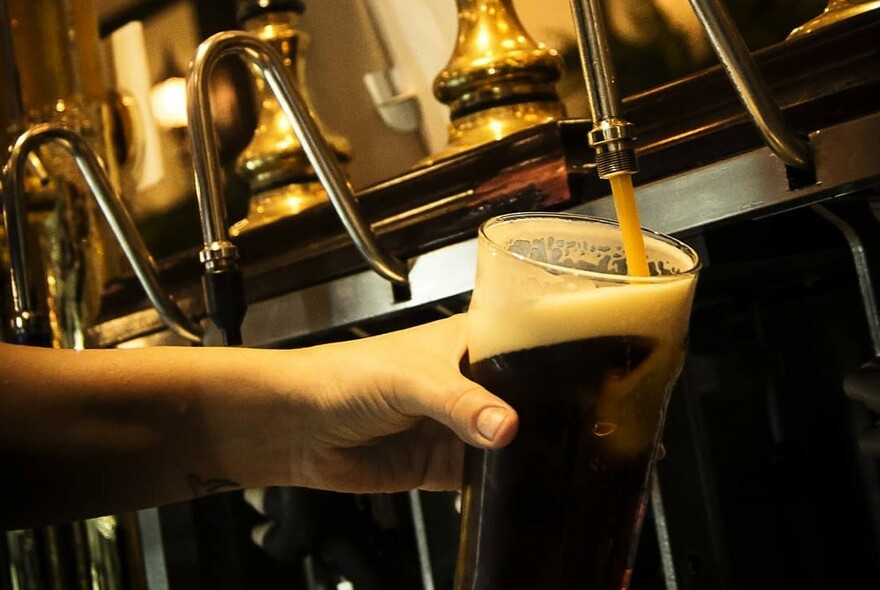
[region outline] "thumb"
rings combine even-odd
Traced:
[[[515,437],[518,426],[518,416],[511,406],[476,383],[465,378],[461,377],[433,395],[427,396],[408,396],[403,405],[410,406],[400,409],[407,413],[417,413],[428,416],[448,427],[467,444],[488,449],[499,449],[509,444]]]
[[[406,348],[419,352],[415,357],[423,360],[408,369],[395,372],[393,391],[398,393],[387,400],[397,405],[397,410],[409,416],[427,416],[451,429],[465,443],[482,448],[497,449],[508,445],[516,435],[518,420],[515,410],[507,403],[467,377],[466,314],[458,314],[445,319],[430,323],[391,335],[392,338],[407,338],[405,342],[395,342],[393,349]]]

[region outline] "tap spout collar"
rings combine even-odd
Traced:
[[[39,147],[51,143],[62,147],[70,154],[126,256],[148,297],[169,327],[180,336],[193,343],[201,343],[203,329],[185,314],[160,283],[158,270],[125,205],[114,189],[98,157],[82,136],[66,128],[52,124],[42,124],[33,127],[18,136],[11,148],[2,173],[2,202],[11,262],[12,320],[13,339],[23,343],[46,342],[47,327],[31,294],[28,281],[27,221],[25,206],[25,175],[32,156]]]

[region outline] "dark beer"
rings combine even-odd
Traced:
[[[627,588],[668,398],[683,363],[685,338],[698,263],[693,250],[665,236],[645,233],[651,277],[627,277],[618,228],[601,220],[553,214],[501,216],[481,229],[476,282],[468,315],[470,376],[516,408],[520,422],[516,439],[507,447],[497,451],[466,450],[461,531],[455,590],[577,589],[622,590]]]
[[[638,336],[604,336],[493,356],[471,365],[471,377],[508,401],[519,412],[520,426],[516,441],[498,453],[469,450],[466,465],[465,511],[480,507],[478,515],[465,514],[462,547],[471,554],[461,556],[460,588],[597,588],[618,590],[624,586],[639,520],[644,509],[645,491],[666,396],[666,386],[675,376],[649,379],[654,390],[645,388],[644,379],[637,376],[638,369],[647,365],[658,344],[655,340]],[[621,396],[622,408],[604,401],[604,395]],[[667,364],[663,370],[670,374],[678,368]]]

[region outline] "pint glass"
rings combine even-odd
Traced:
[[[651,277],[628,276],[619,228],[613,222],[571,214],[525,213],[500,216],[486,222],[479,231],[477,275],[468,317],[469,376],[510,403],[519,412],[519,431],[513,443],[499,451],[466,450],[461,532],[456,572],[456,590],[577,589],[621,590],[627,587],[669,396],[683,363],[688,322],[699,265],[695,251],[671,237],[643,231]]]

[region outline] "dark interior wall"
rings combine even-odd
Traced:
[[[878,460],[860,454],[855,440],[877,419],[864,406],[847,398],[842,387],[844,377],[873,356],[861,293],[850,248],[837,229],[809,208],[762,220],[740,223],[704,235],[709,261],[701,276],[692,321],[688,362],[671,404],[665,439],[668,453],[658,468],[666,500],[672,541],[682,588],[830,587],[876,587],[880,582],[877,503],[880,498]],[[876,275],[877,231],[868,198],[828,205],[847,219],[859,219],[868,230],[860,232]]]

